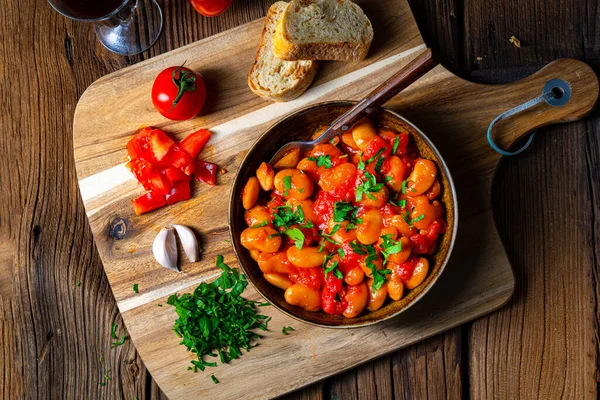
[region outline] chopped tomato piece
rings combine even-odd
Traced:
[[[136,215],[140,215],[149,212],[166,205],[166,202],[164,196],[153,192],[149,192],[136,199],[132,200],[133,205]]]
[[[172,166],[168,166],[170,167],[165,168],[162,172],[171,183],[172,187],[176,182],[183,181],[188,181],[192,178],[191,177],[187,175],[182,171],[179,169]]]
[[[170,192],[171,188],[171,184],[167,178],[164,175],[157,172],[153,172],[149,179],[149,185],[151,190],[156,193],[161,195],[165,195]]]
[[[388,158],[390,155],[392,150],[392,146],[378,135],[369,142],[363,154],[363,159],[366,164],[370,160],[370,162],[376,162],[378,157]],[[381,154],[377,157],[375,157],[379,154],[377,153]]]
[[[196,161],[195,174],[195,179],[201,182],[206,183],[210,185],[215,185],[216,181],[216,177],[218,166],[215,164],[207,162],[200,160]]]
[[[190,176],[194,173],[194,160],[184,151],[180,148],[178,144],[174,144],[169,151],[159,163],[159,168],[164,169],[168,167],[168,166],[172,166],[179,169],[187,175]]]
[[[134,175],[139,182],[143,185],[146,190],[150,190],[150,186],[148,181],[152,171],[152,166],[150,163],[140,159],[132,159],[125,165]]]
[[[347,306],[347,302],[344,298],[342,280],[334,276],[333,273],[328,273],[324,278],[323,282],[322,303],[323,311],[329,314],[338,315],[342,315]]]
[[[350,240],[342,243],[342,249],[344,256],[340,258],[340,267],[339,267],[342,272],[347,272],[354,268],[360,268],[360,262],[366,258],[366,255],[360,255],[355,253]]]
[[[406,280],[410,279],[412,276],[417,263],[418,262],[418,258],[414,256],[411,256],[407,261],[401,264],[397,267],[397,272],[401,279]]]
[[[185,137],[182,141],[178,143],[181,149],[182,149],[189,155],[194,158],[199,154],[211,136],[211,132],[205,129],[200,129],[199,131],[192,133]]]
[[[166,203],[170,205],[180,201],[187,200],[191,197],[190,185],[190,181],[180,181],[175,183],[169,193],[165,195]]]
[[[162,160],[172,147],[174,142],[167,134],[160,130],[146,127],[136,134],[127,144],[128,153],[131,159],[141,159],[150,163],[154,164]]]
[[[295,268],[294,272],[289,274],[289,277],[293,282],[302,284],[308,287],[318,290],[321,286],[323,279],[323,267],[314,267],[312,268]]]

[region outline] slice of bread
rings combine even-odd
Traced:
[[[289,3],[281,1],[273,4],[270,8],[266,18],[261,41],[252,67],[248,77],[248,85],[253,92],[264,99],[281,102],[295,99],[307,89],[316,75],[318,65],[318,61],[284,61],[275,56],[273,50],[273,38],[278,21]]]
[[[287,7],[278,24],[274,40],[274,51],[276,56],[284,60],[292,61],[297,60],[322,60],[359,61],[366,57],[374,35],[372,25],[368,18],[357,4],[349,0],[293,0]]]

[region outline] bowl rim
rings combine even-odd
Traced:
[[[439,280],[449,261],[454,247],[458,229],[458,203],[456,189],[449,169],[439,150],[423,132],[411,122],[397,112],[381,106],[378,110],[388,113],[397,118],[410,127],[421,138],[437,157],[448,181],[453,212],[453,227],[452,234],[448,243],[448,250],[440,266],[438,273],[420,293],[409,303],[401,309],[380,319],[341,325],[330,325],[306,320],[280,307],[277,303],[270,301],[271,305],[280,312],[300,322],[321,328],[336,329],[351,329],[370,326],[395,318],[410,308],[421,300]],[[359,101],[343,100],[333,100],[309,105],[296,110],[279,119],[268,127],[253,143],[240,163],[233,182],[228,205],[228,224],[230,241],[239,266],[254,288],[265,300],[269,301],[268,296],[263,293],[255,282],[248,266],[244,265],[236,247],[232,224],[234,213],[234,208],[240,206],[240,202],[236,202],[235,189],[239,184],[241,167],[247,162],[254,151],[272,132],[275,127],[293,118],[302,113],[306,113],[313,109],[330,106],[350,107],[356,105]]]

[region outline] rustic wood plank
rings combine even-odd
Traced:
[[[588,122],[541,129],[530,151],[516,158],[503,161],[497,173],[494,190],[496,220],[515,269],[517,284],[515,296],[508,306],[473,323],[469,334],[470,354],[470,393],[473,398],[521,397],[533,394],[541,398],[596,398],[598,369],[598,302],[597,289],[598,263],[594,238],[597,233],[597,189],[600,182],[593,168],[597,162],[597,117]],[[467,3],[465,11],[465,68],[470,70],[513,67],[530,64],[539,65],[557,57],[598,58],[598,7],[595,1],[562,1],[538,3],[504,2]],[[494,70],[484,71],[477,80],[486,80],[492,75],[506,81],[522,75],[527,70],[522,68],[499,74]],[[507,41],[512,34],[522,41],[520,50]]]

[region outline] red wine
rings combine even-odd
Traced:
[[[61,13],[70,18],[86,20],[99,19],[108,16],[129,0],[50,0],[51,5]]]

